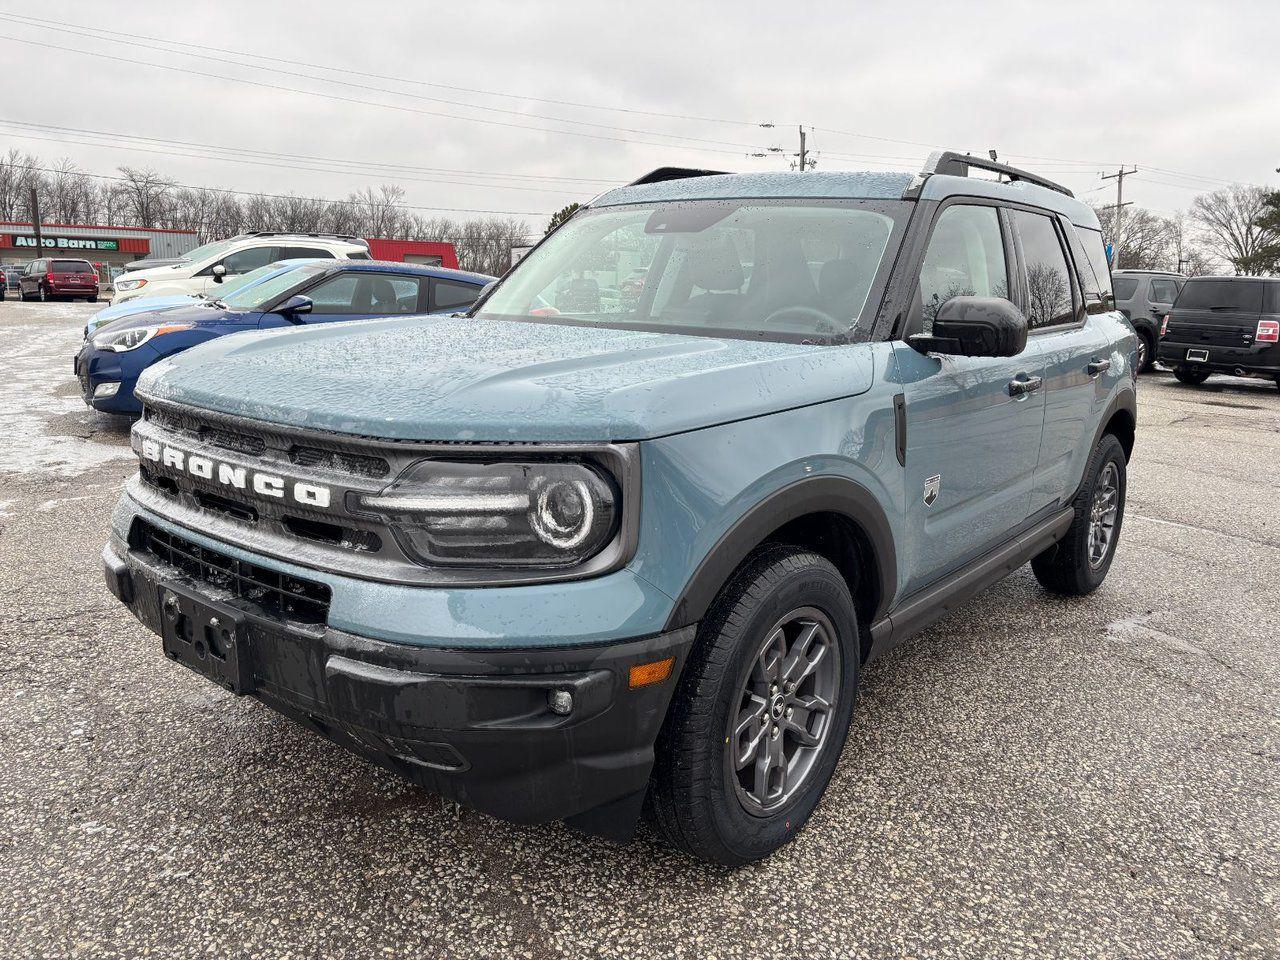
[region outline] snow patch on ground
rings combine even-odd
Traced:
[[[60,435],[50,430],[51,420],[71,414],[85,417],[102,415],[88,411],[77,390],[73,391],[72,359],[81,345],[84,321],[98,308],[92,304],[43,304],[22,306],[23,313],[11,323],[0,323],[0,354],[6,358],[0,382],[0,473],[51,473],[67,477],[84,473],[111,461],[130,458],[130,448],[81,437]],[[10,319],[9,311],[0,311],[0,321]]]

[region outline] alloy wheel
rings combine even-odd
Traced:
[[[841,684],[841,655],[837,634],[830,620],[818,609],[807,606],[790,612],[771,627],[751,660],[729,719],[728,736],[730,773],[738,799],[748,812],[765,817],[787,802],[805,783],[823,749],[835,717],[834,711]]]
[[[1114,462],[1108,462],[1098,480],[1091,505],[1090,524],[1088,538],[1088,556],[1091,567],[1098,568],[1107,556],[1113,541],[1119,506],[1119,474]]]

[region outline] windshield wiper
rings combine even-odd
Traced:
[[[220,299],[207,299],[204,305],[214,307],[225,310],[229,309],[228,305]]]

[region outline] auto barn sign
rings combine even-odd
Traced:
[[[48,251],[70,250],[106,251],[110,252],[119,251],[120,243],[118,239],[107,239],[46,235],[41,238],[41,247]],[[26,248],[35,249],[37,245],[35,236],[15,235],[10,236],[12,247],[17,248]]]

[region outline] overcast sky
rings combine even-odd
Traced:
[[[812,124],[819,169],[915,169],[933,146],[999,152],[1002,159],[1057,177],[1088,200],[1114,199],[1114,182],[1098,179],[1121,163],[1138,166],[1124,197],[1165,213],[1182,208],[1199,192],[1232,180],[1280,184],[1280,2],[938,3],[606,3],[565,0],[555,3],[200,3],[2,2],[0,52],[7,95],[0,106],[0,150],[15,146],[50,159],[69,156],[88,172],[110,174],[120,165],[148,166],[185,184],[338,198],[366,184],[399,182],[413,206],[520,212],[539,230],[549,212],[662,164],[730,170],[785,169],[789,155],[746,156],[773,148],[797,149],[796,123]],[[276,167],[209,158],[207,149],[125,139],[125,134],[289,155],[259,158]],[[116,144],[87,145],[88,135],[10,126],[10,120],[105,132]]]

